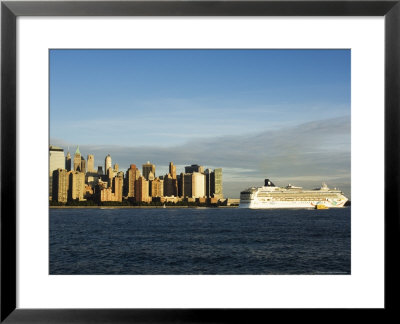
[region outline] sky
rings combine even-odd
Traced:
[[[95,154],[95,165],[104,165],[104,158],[108,153],[123,171],[133,162],[139,167],[148,161],[156,165],[156,176],[167,174],[170,160],[177,165],[177,173],[184,172],[184,165],[197,164],[210,168],[222,167],[224,196],[238,199],[240,191],[248,187],[261,185],[266,177],[278,185],[296,184],[309,188],[319,187],[323,181],[331,187],[337,187],[350,197],[350,127],[351,101],[350,74],[351,50],[50,50],[50,144],[60,146],[74,154],[77,144],[85,159],[88,154]]]

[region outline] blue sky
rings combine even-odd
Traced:
[[[157,174],[162,175],[170,160],[182,166],[196,163],[224,169],[224,187],[231,195],[245,185],[261,185],[264,177],[274,178],[274,182],[283,185],[280,180],[297,179],[300,184],[311,185],[325,181],[350,189],[350,50],[50,50],[50,141],[72,151],[79,145],[83,154],[95,153],[95,165],[103,165],[105,154],[112,152],[113,161],[125,169],[131,162],[140,165],[149,160],[159,165]],[[305,150],[303,140],[316,142]],[[234,144],[246,139],[240,146]],[[281,169],[272,166],[281,165]]]

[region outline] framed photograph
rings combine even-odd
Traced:
[[[1,7],[2,45],[1,162],[1,322],[231,322],[241,315],[250,318],[273,309],[394,309],[392,296],[399,284],[392,261],[398,253],[398,162],[399,21],[400,5],[397,1],[123,1],[57,1],[37,2],[3,1]]]

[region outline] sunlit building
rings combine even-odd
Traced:
[[[142,173],[143,177],[147,180],[149,180],[149,176],[151,172],[155,177],[155,165],[150,163],[149,160],[147,163],[142,165]]]
[[[89,154],[87,157],[87,172],[92,173],[96,172],[95,171],[94,166],[94,156],[93,154]]]
[[[63,203],[67,202],[68,198],[69,178],[69,173],[68,171],[64,169],[58,168],[58,169],[53,171],[52,178],[52,200],[58,202],[63,202]]]

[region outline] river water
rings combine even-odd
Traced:
[[[219,274],[223,275],[234,274],[350,274],[351,266],[350,207],[338,209],[320,210],[293,209],[287,210],[256,210],[232,208],[187,208],[81,209],[50,209],[50,274]]]

